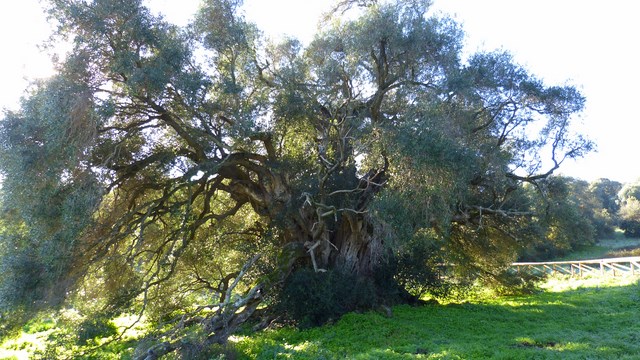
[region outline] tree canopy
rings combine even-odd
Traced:
[[[0,307],[26,313],[75,300],[87,312],[110,314],[135,310],[160,323],[176,316],[176,326],[201,325],[209,342],[224,342],[232,330],[304,268],[321,277],[327,271],[371,285],[367,293],[381,303],[412,289],[435,289],[447,282],[473,278],[497,279],[527,241],[544,208],[536,198],[545,194],[545,181],[566,159],[580,157],[593,145],[570,130],[586,99],[572,86],[547,86],[503,52],[478,53],[461,60],[463,32],[452,19],[427,16],[428,1],[342,2],[360,6],[357,18],[336,11],[307,47],[295,39],[272,43],[241,15],[238,0],[205,0],[190,26],[180,29],[152,13],[140,0],[49,0],[48,12],[59,24],[57,35],[70,40],[74,47],[59,64],[56,75],[39,83],[22,101],[21,111],[6,112],[0,126],[3,220],[7,230],[3,233],[0,275]],[[148,351],[149,358],[178,348],[180,344],[168,341]]]
[[[624,230],[626,236],[635,237],[640,237],[640,180],[636,180],[635,182],[628,183],[623,186],[618,188],[619,190],[618,196],[619,204],[619,213],[621,220],[620,226],[622,230]]]

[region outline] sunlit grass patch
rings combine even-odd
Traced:
[[[627,286],[639,284],[640,277],[636,276],[604,276],[596,275],[581,277],[572,277],[560,275],[548,277],[541,285],[541,287],[544,291],[551,292],[562,292],[585,288],[591,288],[595,291],[602,288]]]
[[[640,289],[637,277],[599,278],[594,277],[585,279],[551,278],[543,286],[544,292],[534,295],[475,299],[464,302],[419,307],[397,306],[391,319],[377,313],[349,314],[336,323],[319,328],[300,331],[290,328],[284,328],[238,339],[237,346],[247,359],[494,359],[640,359],[640,312],[638,304]]]
[[[0,346],[0,360],[11,359],[55,359],[59,358],[104,360],[111,359],[128,359],[133,352],[139,338],[147,332],[144,321],[136,321],[138,316],[123,315],[109,321],[117,332],[105,337],[98,334],[95,337],[91,336],[83,342],[79,342],[79,334],[83,331],[77,326],[83,324],[82,318],[75,310],[63,310],[55,315],[45,318],[35,319],[26,324],[19,335],[13,338],[6,339]]]
[[[18,337],[7,339],[0,345],[0,360],[11,359],[25,360],[31,358],[33,353],[39,350],[44,350],[48,336],[52,333],[53,329],[47,329],[40,332],[35,332],[32,328],[27,332],[23,332]]]

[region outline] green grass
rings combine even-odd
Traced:
[[[303,331],[286,327],[249,335],[231,337],[240,359],[640,359],[640,277],[570,279],[557,277],[548,279],[542,286],[542,291],[533,295],[492,298],[485,296],[463,302],[419,307],[401,306],[393,308],[393,316],[389,318],[378,313],[348,314],[334,324]],[[21,337],[7,341],[0,348],[0,359],[30,359],[39,348],[42,354],[47,337],[57,331],[51,320],[27,325]],[[82,359],[129,359],[136,344],[133,336],[124,341],[113,343]]]
[[[416,307],[400,306],[393,309],[393,317],[388,318],[376,313],[346,315],[335,324],[305,331],[283,328],[251,336],[235,338],[237,348],[244,354],[241,358],[256,359],[640,359],[640,284],[637,278],[594,279],[551,279],[545,285],[545,291],[535,295],[478,300],[457,304]]]
[[[599,240],[596,244],[592,245],[583,246],[573,251],[569,254],[558,259],[562,261],[579,260],[596,259],[612,257],[637,256],[640,256],[640,239],[625,238],[622,236],[613,237],[615,238]]]
[[[77,322],[67,323],[69,319],[75,316],[74,311],[68,311],[57,314],[57,321],[53,316],[49,318],[32,320],[23,327],[21,335],[5,339],[0,345],[0,360],[54,359],[103,360],[114,360],[131,359],[135,348],[137,344],[136,339],[142,336],[145,330],[144,324],[138,324],[127,331],[119,341],[109,342],[110,338],[102,338],[97,335],[95,339],[91,339],[84,345],[78,344],[79,327]],[[112,320],[114,326],[120,329],[126,328],[133,323],[136,317],[123,315]]]
[[[486,296],[458,303],[417,307],[401,306],[393,308],[393,316],[389,318],[378,313],[348,314],[334,324],[303,331],[286,327],[249,335],[231,337],[239,359],[515,359],[640,359],[640,277],[570,279],[557,277],[548,279],[542,286],[542,291],[533,295],[495,298]],[[7,341],[0,347],[0,359],[30,359],[35,350],[44,348],[44,340],[56,330],[47,319],[43,324],[30,324],[20,338]],[[129,359],[136,344],[132,337],[125,341],[113,343],[82,359]]]
[[[485,295],[462,302],[418,307],[400,306],[394,308],[392,317],[386,317],[379,313],[348,314],[334,324],[302,331],[287,327],[231,338],[239,359],[503,359],[640,359],[640,277],[631,277],[574,279],[565,277],[548,278],[538,293],[526,296],[496,297]],[[6,340],[0,347],[0,359],[31,359],[36,352],[43,353],[48,339],[61,331],[56,320],[45,319],[27,324],[20,337]],[[141,327],[132,330],[126,340],[112,343],[87,356],[74,357],[80,359],[130,359],[138,337],[145,330]],[[606,244],[607,251],[614,249],[613,244],[626,249],[630,244],[619,242]],[[116,319],[116,325],[122,327],[131,322],[131,318]],[[69,349],[58,349],[69,359]]]

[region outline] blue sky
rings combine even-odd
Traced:
[[[450,15],[462,24],[467,34],[466,51],[503,49],[512,53],[516,61],[549,84],[568,84],[577,86],[587,98],[587,106],[576,128],[597,143],[599,151],[577,161],[565,163],[559,173],[588,180],[604,177],[623,182],[633,181],[640,178],[640,162],[636,157],[640,140],[640,116],[635,108],[638,101],[640,78],[640,44],[637,40],[640,30],[635,1],[613,0],[607,2],[586,0],[435,0],[431,11]],[[3,84],[0,88],[0,107],[14,108],[17,100],[30,79],[45,76],[51,72],[48,60],[36,47],[47,38],[49,30],[37,0],[0,2],[0,45],[5,50],[0,73]],[[330,6],[332,0],[245,0],[245,9],[248,18],[258,23],[259,27],[274,36],[285,33],[305,39],[310,37],[316,29],[321,12]],[[147,0],[173,21],[183,22],[196,10],[196,0]]]

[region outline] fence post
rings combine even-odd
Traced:
[[[604,271],[603,260],[600,260],[600,273],[602,277],[604,275]]]
[[[572,264],[570,264],[570,267],[571,277],[575,276],[574,275],[574,265]]]
[[[580,262],[578,262],[579,277],[582,277],[582,266]]]

